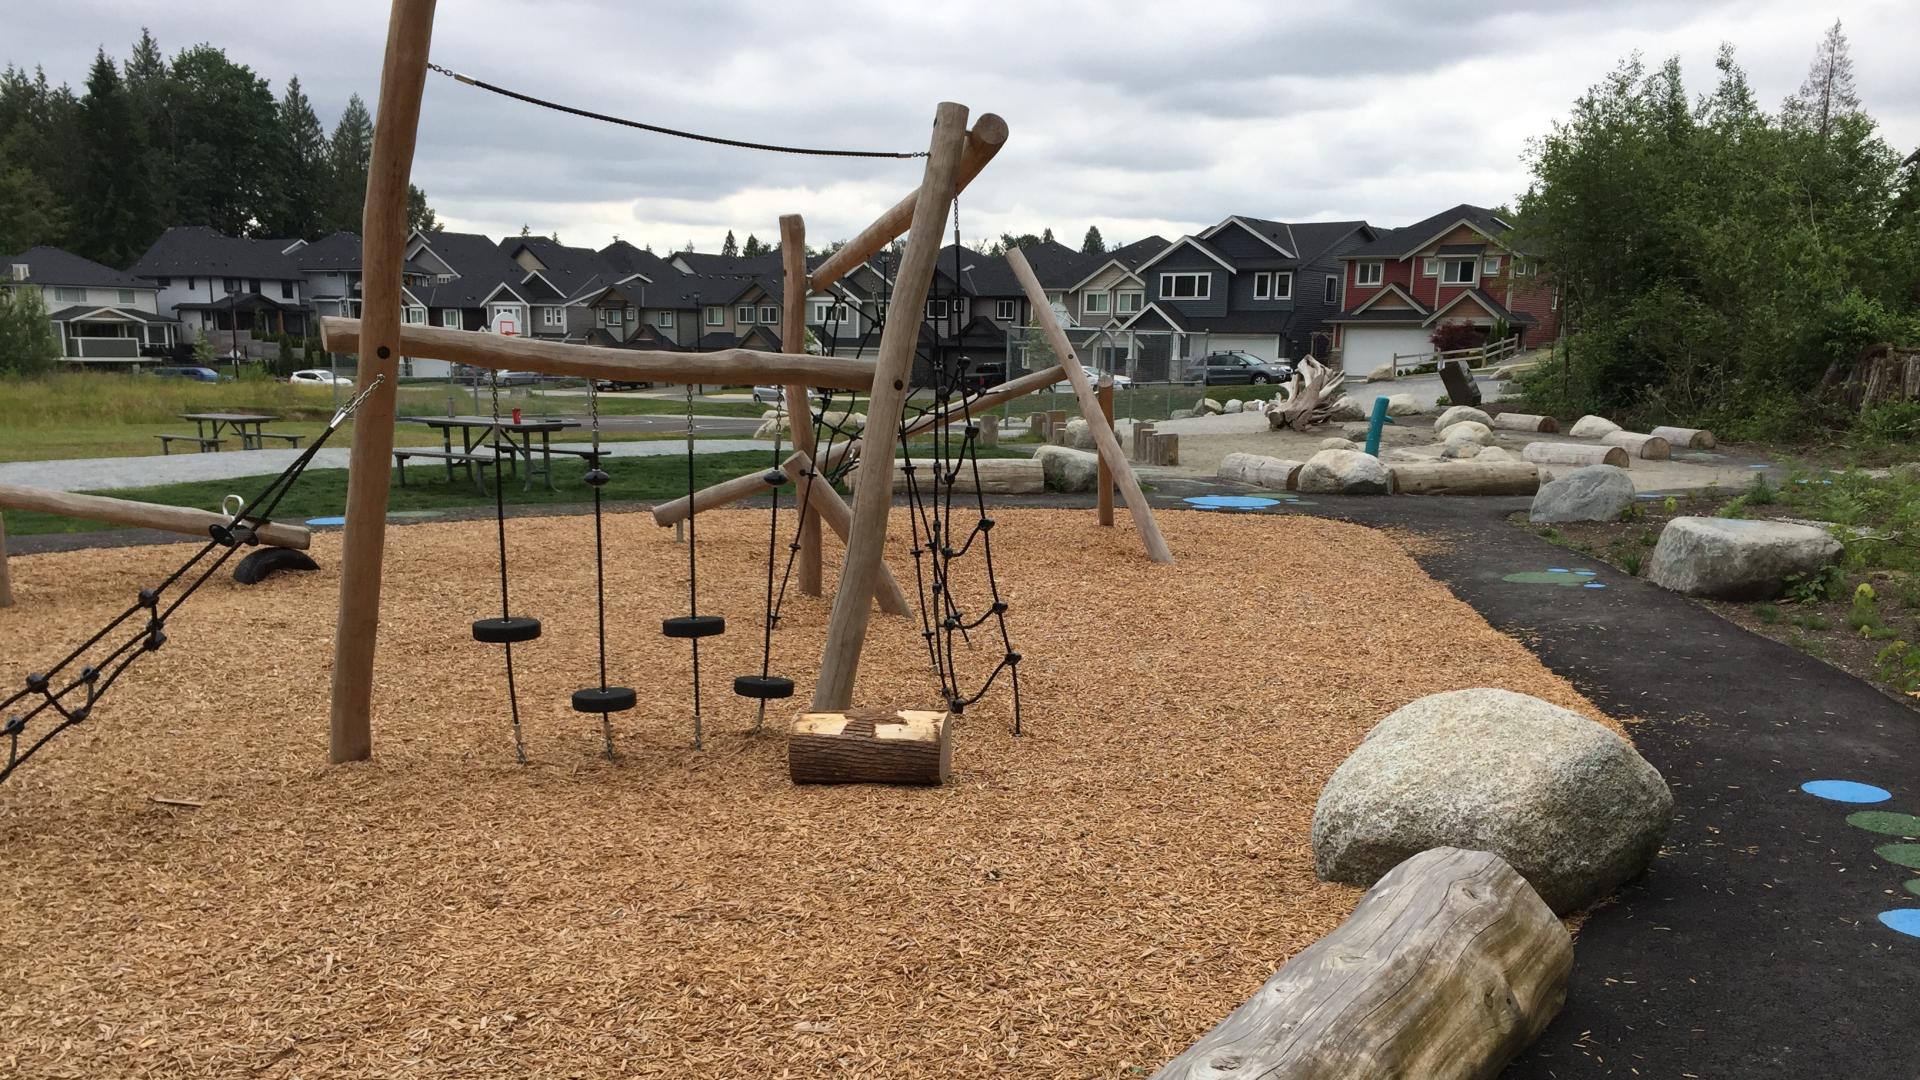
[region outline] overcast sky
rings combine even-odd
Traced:
[[[934,103],[945,98],[1005,116],[1012,134],[1001,155],[960,201],[961,226],[969,242],[1046,226],[1075,246],[1090,223],[1111,242],[1190,232],[1234,213],[1288,220],[1356,218],[1397,226],[1463,201],[1496,206],[1526,187],[1525,146],[1624,55],[1681,56],[1695,96],[1711,88],[1716,45],[1733,42],[1760,98],[1771,106],[1799,87],[1820,36],[1836,16],[1845,20],[1861,98],[1897,148],[1920,147],[1920,66],[1912,61],[1920,8],[1916,0],[1702,3],[1595,0],[1582,6],[1526,0],[1375,2],[1357,5],[1209,2],[1158,3],[970,0],[955,3],[723,0],[677,4],[590,0],[441,0],[431,55],[441,64],[528,93],[607,113],[744,139],[863,149],[924,150]],[[413,174],[447,227],[503,235],[526,225],[574,244],[601,245],[616,236],[655,247],[716,249],[727,228],[772,239],[780,212],[803,212],[812,242],[847,237],[918,182],[920,161],[806,159],[716,148],[547,112],[430,74]],[[97,43],[122,58],[145,25],[168,53],[203,40],[281,86],[297,73],[329,129],[351,91],[375,101],[388,6],[379,0],[257,5],[221,0],[0,0],[0,58],[80,86]]]

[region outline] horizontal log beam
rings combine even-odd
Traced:
[[[1539,469],[1535,463],[1528,461],[1506,461],[1484,462],[1469,459],[1458,461],[1396,463],[1389,466],[1390,488],[1393,493],[1412,495],[1533,495],[1539,486]]]
[[[188,507],[169,506],[102,496],[56,491],[16,485],[0,485],[0,508],[48,513],[61,516],[113,523],[209,538],[209,526],[228,524],[229,515]],[[309,549],[311,532],[305,526],[270,523],[259,529],[257,536],[262,544],[300,550]]]
[[[732,349],[709,352],[681,352],[626,349],[555,342],[454,329],[407,325],[399,333],[400,354],[500,370],[525,370],[556,375],[619,380],[726,385],[793,384],[851,390],[871,390],[874,362],[860,359]],[[360,320],[329,316],[321,320],[323,348],[333,352],[359,354]]]
[[[824,291],[906,232],[911,222],[919,194],[918,188],[882,214],[872,224],[843,245],[810,274],[809,285],[813,291]],[[986,113],[977,119],[965,138],[956,176],[955,194],[965,190],[1000,150],[1008,137],[1007,123],[996,114]]]

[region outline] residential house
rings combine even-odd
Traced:
[[[644,282],[651,279],[644,273],[627,270],[601,252],[582,247],[569,247],[544,236],[510,237],[500,242],[499,247],[524,273],[515,287],[529,299],[528,323],[519,332],[538,338],[563,339],[584,334],[594,328],[586,301],[609,286],[638,277]]]
[[[128,272],[149,282],[156,292],[160,314],[179,320],[187,336],[207,335],[222,352],[256,345],[249,337],[233,333],[310,335],[312,310],[305,300],[306,273],[296,264],[293,254],[307,245],[304,240],[231,238],[208,226],[169,227]],[[259,348],[249,348],[250,355],[265,355]]]
[[[152,283],[52,246],[39,246],[5,259],[6,276],[0,283],[12,289],[39,288],[66,359],[75,363],[124,365],[171,353],[178,340],[178,322],[160,312],[157,291]]]
[[[1092,270],[1067,290],[1067,307],[1075,323],[1083,328],[1102,329],[1121,326],[1144,309],[1146,290],[1139,268],[1168,247],[1168,241],[1155,235],[1089,258],[1097,261]]]
[[[351,232],[341,231],[296,248],[289,257],[294,267],[306,277],[303,295],[317,318],[333,316],[359,318],[361,314],[362,252],[360,236]]]
[[[1458,321],[1519,335],[1523,347],[1549,342],[1558,335],[1560,316],[1557,292],[1540,281],[1536,261],[1503,241],[1512,228],[1492,210],[1464,203],[1402,228],[1381,231],[1372,241],[1344,252],[1344,292],[1341,312],[1331,320],[1335,328],[1334,344],[1346,372],[1364,374],[1392,361],[1432,352],[1431,334],[1440,323]]]
[[[1267,361],[1298,358],[1313,349],[1317,335],[1326,334],[1327,319],[1338,313],[1343,253],[1374,240],[1375,231],[1363,221],[1289,223],[1235,215],[1196,235],[1183,236],[1136,268],[1146,291],[1144,309],[1120,327],[1134,334],[1136,378],[1183,378],[1188,365],[1211,352],[1238,351]]]

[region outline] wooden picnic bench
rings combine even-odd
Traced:
[[[450,480],[453,466],[457,463],[463,466],[483,495],[486,489],[478,474],[473,468],[474,464],[493,463],[494,455],[490,453],[419,447],[404,447],[393,450],[400,486],[406,486],[405,465],[408,459],[417,457],[441,460],[447,465]]]
[[[170,453],[170,446],[172,441],[179,440],[197,444],[200,452],[218,451],[224,440],[218,437],[210,437],[199,434],[159,434],[154,436],[162,441],[163,455]]]
[[[262,441],[266,439],[276,439],[288,442],[291,448],[299,448],[301,440],[306,436],[299,434],[287,434],[259,431],[255,431],[249,436],[253,449],[261,448]]]

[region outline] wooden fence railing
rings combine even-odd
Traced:
[[[1390,377],[1396,378],[1405,370],[1452,359],[1464,360],[1470,369],[1483,369],[1513,358],[1519,353],[1519,337],[1509,337],[1500,341],[1470,348],[1444,351],[1429,351],[1406,354],[1394,354],[1391,362],[1392,370]]]

